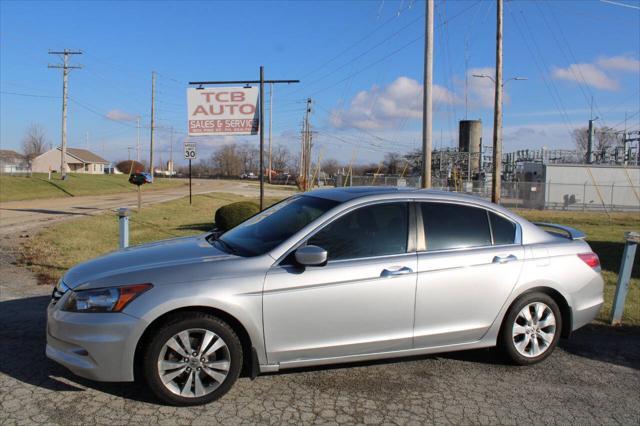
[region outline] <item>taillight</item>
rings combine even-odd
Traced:
[[[588,253],[582,253],[577,255],[582,261],[592,268],[596,268],[600,267],[600,263],[598,255],[592,252]]]

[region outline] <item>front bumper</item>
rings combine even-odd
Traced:
[[[78,313],[61,311],[56,305],[50,304],[47,311],[47,335],[46,356],[71,370],[75,375],[98,381],[134,381],[133,366],[137,342],[146,326],[143,320],[121,313]]]

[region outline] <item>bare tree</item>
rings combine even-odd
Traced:
[[[386,170],[386,173],[392,175],[399,174],[400,170],[400,166],[402,159],[401,155],[395,152],[388,152],[385,156],[383,164]]]
[[[289,168],[292,160],[290,152],[286,146],[276,145],[272,152],[272,166],[274,170],[279,172],[288,171],[287,169]]]
[[[594,129],[594,144],[593,148],[596,152],[605,150],[618,144],[619,140],[618,136],[612,128],[606,127],[602,127]],[[582,152],[586,152],[588,145],[588,127],[575,128],[572,133],[572,137],[577,149]]]
[[[331,177],[335,176],[339,170],[340,166],[338,161],[334,159],[326,159],[326,160],[322,162],[322,170],[326,173]]]
[[[30,168],[34,158],[44,153],[46,149],[46,133],[42,125],[37,123],[32,123],[26,130],[25,135],[22,141],[22,147],[25,158]]]

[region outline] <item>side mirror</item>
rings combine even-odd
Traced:
[[[320,247],[312,245],[308,245],[303,247],[298,248],[295,253],[295,258],[297,262],[301,265],[306,266],[320,266],[324,265],[327,261],[327,251]]]

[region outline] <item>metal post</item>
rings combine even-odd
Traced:
[[[264,199],[264,67],[260,65],[260,81],[259,85],[260,95],[259,128],[260,148],[259,159],[260,177],[259,175],[260,183],[260,203],[259,201],[260,211],[264,210],[263,209]]]
[[[152,73],[152,83],[151,106],[151,115],[150,138],[150,164],[149,164],[151,176],[153,180],[154,174],[154,157],[153,153],[154,149],[154,141],[155,119],[155,94],[156,74],[154,70]]]
[[[610,320],[612,325],[619,325],[621,324],[625,301],[630,281],[637,246],[640,242],[640,233],[631,231],[629,232],[625,232],[625,241],[626,241],[621,263],[621,267],[619,272],[615,295],[611,313],[611,318]]]
[[[192,161],[193,160],[189,159],[189,200],[190,206],[192,203]]]
[[[493,162],[492,185],[492,203],[500,204],[501,194],[502,144],[501,136],[502,130],[502,92],[503,88],[502,65],[502,49],[503,41],[502,37],[503,29],[503,0],[497,0],[497,22],[496,45],[496,59],[495,82],[494,114],[493,145]]]
[[[119,248],[122,249],[129,247],[129,219],[130,213],[129,209],[125,208],[121,208],[117,210],[117,214],[119,223]]]
[[[268,154],[268,167],[269,173],[268,180],[271,185],[272,181],[272,127],[273,119],[272,121],[273,115],[273,87],[274,87],[273,83],[270,83],[270,94],[269,98],[270,102],[269,121],[269,131]]]
[[[431,188],[431,183],[432,132],[433,121],[432,100],[433,66],[433,43],[434,11],[434,0],[426,0],[425,46],[424,71],[423,94],[422,153],[422,173],[421,188]]]

